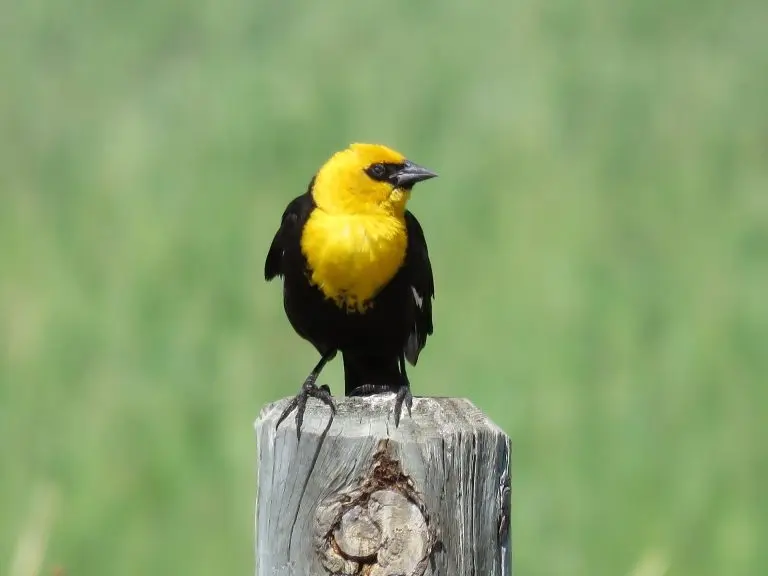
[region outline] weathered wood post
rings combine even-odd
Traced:
[[[312,399],[308,404],[298,444],[293,413],[275,430],[275,423],[288,398],[264,407],[256,424],[258,443],[258,489],[256,509],[256,559],[258,576],[316,576],[339,575],[396,576],[506,576],[511,574],[509,541],[510,485],[510,446],[508,437],[468,400],[445,398],[414,398],[412,418],[404,411],[398,430],[392,422],[393,394],[359,398],[335,397],[338,413],[328,430],[330,410]]]

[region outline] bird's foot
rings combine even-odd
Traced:
[[[394,411],[394,418],[396,429],[399,425],[403,403],[406,407],[410,418],[413,400],[409,385],[402,385],[394,391],[393,386],[370,384],[366,384],[358,387],[348,394],[350,396],[364,396],[390,392],[396,392]]]
[[[348,395],[351,396],[365,396],[386,393],[394,391],[392,387],[388,385],[376,384],[363,384],[353,389]]]
[[[402,406],[404,403],[407,409],[409,417],[411,417],[411,411],[413,399],[409,386],[405,385],[400,387],[396,394],[394,410],[394,419],[396,429],[399,425],[400,418],[401,416]]]
[[[301,390],[289,403],[279,417],[276,426],[276,430],[282,421],[296,408],[296,414],[295,418],[296,424],[297,441],[300,441],[302,424],[307,402],[309,397],[313,397],[328,405],[331,410],[331,414],[329,424],[333,420],[336,410],[328,385],[316,386],[313,380],[308,379],[303,385]]]

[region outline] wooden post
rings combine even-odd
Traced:
[[[337,415],[328,429],[330,409],[313,399],[308,404],[298,444],[293,413],[275,430],[275,423],[288,398],[264,407],[256,424],[258,443],[258,488],[256,510],[256,559],[258,576],[313,576],[340,575],[393,576],[506,576],[511,574],[509,540],[510,485],[509,466],[510,451],[509,438],[468,400],[447,398],[414,398],[411,418],[405,409],[398,430],[392,422],[393,394],[364,397],[336,397]]]

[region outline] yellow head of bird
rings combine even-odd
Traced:
[[[329,213],[350,214],[392,214],[402,216],[414,184],[435,177],[435,173],[406,159],[402,154],[383,145],[355,143],[336,153],[322,166],[316,175],[312,193],[316,205],[322,210]]]

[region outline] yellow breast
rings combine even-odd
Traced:
[[[404,220],[394,215],[330,214],[315,208],[305,225],[301,240],[302,250],[309,264],[312,282],[329,298],[334,300],[339,306],[363,312],[369,307],[370,301],[384,285],[392,279],[404,261],[407,244],[407,234]]]

